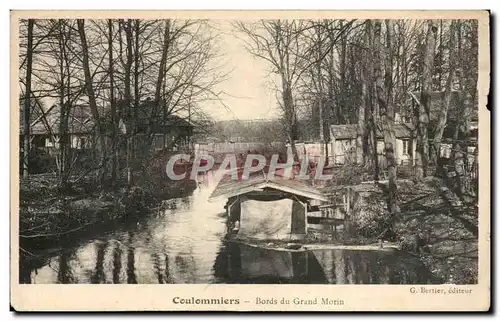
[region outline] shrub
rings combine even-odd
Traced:
[[[29,161],[29,170],[30,174],[37,174],[51,172],[56,171],[56,164],[55,157],[49,154],[45,149],[41,148],[35,148],[30,150]],[[20,158],[20,163],[22,160]],[[22,167],[22,162],[21,164]]]

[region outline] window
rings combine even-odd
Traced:
[[[81,137],[80,140],[80,144],[79,148],[82,149],[86,148],[86,139],[83,137]]]
[[[379,139],[378,141],[377,139],[377,154],[382,155],[386,154],[385,153],[385,145],[384,141]]]
[[[153,140],[153,145],[155,150],[160,150],[164,148],[166,144],[166,140],[162,134],[155,134]]]
[[[52,138],[46,138],[45,143],[45,147],[53,147],[54,145],[54,144],[51,139]]]
[[[448,158],[448,160],[451,156],[452,146],[452,144],[450,144],[442,143],[441,146],[440,153],[440,157],[444,158]]]
[[[402,141],[403,145],[403,154],[406,155],[411,155],[410,141],[409,139],[405,139]]]

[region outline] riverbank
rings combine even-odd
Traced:
[[[230,235],[228,240],[243,243],[250,246],[279,251],[302,251],[306,249],[346,249],[379,250],[379,241],[383,241],[382,248],[397,249],[417,257],[441,283],[473,284],[478,282],[478,214],[475,196],[457,192],[450,183],[435,177],[428,177],[422,182],[416,183],[409,180],[398,180],[398,203],[399,209],[394,217],[390,216],[387,209],[387,191],[386,182],[371,183],[365,182],[348,186],[348,193],[342,193],[346,187],[333,184],[323,189],[324,194],[334,194],[333,203],[339,198],[347,204],[340,209],[346,212],[343,218],[337,219],[336,224],[342,227],[338,230],[326,224],[320,228],[309,229],[299,240],[291,237],[286,240],[256,240]]]
[[[192,192],[196,187],[196,181],[176,181],[164,180],[145,183],[130,187],[118,184],[97,188],[91,182],[82,180],[77,183],[70,184],[63,189],[59,188],[57,178],[53,175],[43,174],[41,175],[34,175],[20,181],[19,235],[21,247],[27,251],[31,249],[40,249],[75,240],[92,229],[110,227],[117,223],[140,217],[153,208],[160,206],[163,200],[185,196]]]
[[[433,274],[443,283],[468,284],[475,284],[478,280],[478,220],[477,201],[474,194],[458,193],[451,183],[436,177],[429,177],[419,184],[409,180],[398,180],[398,201],[399,211],[393,229],[392,239],[399,244],[400,249],[419,258]],[[384,184],[365,184],[357,185],[358,190],[364,198],[358,206],[362,210],[356,213],[355,217],[357,237],[376,237],[383,234],[387,219],[386,190]]]

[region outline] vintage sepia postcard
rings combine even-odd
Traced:
[[[11,18],[11,306],[16,311],[486,311],[490,310],[490,114],[487,106],[490,82],[489,11],[11,11]]]

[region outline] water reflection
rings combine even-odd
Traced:
[[[122,265],[121,261],[122,253],[123,253],[120,247],[115,247],[112,252],[113,254],[113,267],[112,271],[113,279],[113,283],[116,284],[120,283],[120,276]]]
[[[432,277],[418,259],[398,252],[390,252],[331,250],[326,250],[295,252],[268,250],[235,244],[227,244],[217,257],[214,268],[217,283],[232,283],[277,284],[281,283],[316,284],[424,284],[433,282]]]
[[[45,254],[45,259],[24,263],[19,280],[23,283],[137,283],[141,284],[160,283],[273,283],[362,284],[385,283],[393,284],[404,283],[428,283],[433,281],[418,259],[400,253],[332,250],[325,251],[289,252],[266,250],[222,241],[225,233],[224,203],[208,203],[207,199],[214,187],[201,184],[192,196],[166,201],[164,210],[153,213],[139,221],[123,226],[119,229],[89,240],[77,246]]]
[[[106,242],[101,242],[103,243],[99,243],[95,246],[96,254],[95,253],[96,259],[95,268],[91,276],[91,283],[96,284],[103,283],[107,283],[105,282],[104,269],[104,260],[107,244]],[[63,283],[67,283],[69,282],[65,282]]]
[[[57,283],[65,284],[70,283],[72,283],[76,281],[73,275],[73,272],[71,268],[69,263],[73,254],[69,251],[66,251],[62,250],[60,255],[59,256],[59,262],[57,272]]]
[[[127,283],[130,284],[136,284],[137,282],[135,271],[135,251],[133,243],[132,244],[133,238],[133,233],[129,231],[128,234],[128,244],[129,244],[127,248]]]

